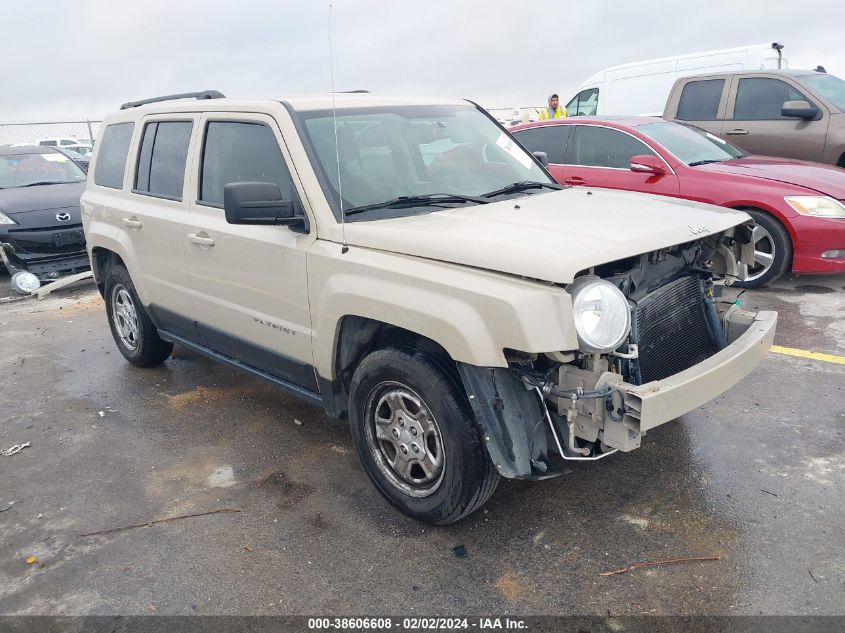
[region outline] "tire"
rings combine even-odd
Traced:
[[[149,367],[161,364],[169,357],[173,349],[173,344],[162,340],[139,298],[127,270],[121,265],[114,265],[109,268],[106,274],[104,295],[108,320],[112,335],[121,354],[132,364],[139,367]]]
[[[488,455],[464,391],[431,357],[421,352],[388,348],[373,352],[364,359],[354,373],[350,387],[349,415],[353,440],[366,472],[380,493],[394,506],[408,516],[428,524],[445,525],[457,521],[481,507],[495,491],[500,477]],[[407,449],[406,457],[400,454],[403,446]]]
[[[791,239],[785,228],[777,219],[767,212],[750,209],[745,210],[752,217],[757,225],[754,230],[753,234],[755,242],[755,263],[747,273],[749,278],[744,281],[737,281],[732,285],[742,288],[760,288],[779,278],[791,269],[793,250]]]

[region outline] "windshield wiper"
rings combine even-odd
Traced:
[[[723,162],[727,159],[709,159],[705,160],[701,160],[692,162],[687,165],[689,166],[696,166]]]
[[[68,182],[58,181],[60,182],[54,181],[39,181],[37,182],[29,183],[25,185],[22,185],[22,187],[28,187],[45,185],[68,184]]]
[[[505,187],[483,194],[484,198],[489,198],[505,194],[516,193],[530,189],[543,188],[547,188],[557,190],[565,188],[557,183],[547,183],[535,181],[521,181],[519,182],[515,182]]]
[[[438,193],[409,196],[400,196],[383,202],[354,207],[344,210],[344,215],[351,215],[377,209],[397,209],[428,206],[434,206],[442,204],[452,204],[472,202],[479,204],[485,204],[491,202],[485,198],[474,196],[467,196],[458,194]]]

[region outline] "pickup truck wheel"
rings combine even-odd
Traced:
[[[746,266],[746,281],[737,281],[732,285],[742,288],[759,288],[779,278],[790,269],[791,265],[793,248],[788,232],[778,220],[766,212],[753,210],[745,210],[754,220],[756,224],[752,234],[752,238],[754,242],[754,262],[750,267]]]
[[[427,523],[443,525],[457,521],[482,506],[494,492],[500,478],[483,444],[465,395],[452,379],[428,355],[390,348],[373,352],[363,360],[354,374],[350,388],[350,420],[353,439],[366,472],[382,495],[392,504],[408,516]]]
[[[109,324],[114,339],[121,354],[132,364],[141,367],[148,367],[160,364],[172,354],[173,344],[162,340],[138,297],[127,270],[122,266],[116,265],[109,268],[106,276],[104,293]]]

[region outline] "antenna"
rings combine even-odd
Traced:
[[[344,254],[349,250],[346,240],[345,231],[345,213],[343,206],[342,184],[341,179],[339,155],[339,147],[335,101],[335,92],[333,68],[332,27],[332,12],[333,6],[329,3],[329,48],[330,76],[332,108],[332,115],[334,132],[336,155],[337,177],[338,192],[340,204],[340,216],[342,235],[342,246],[341,253]]]

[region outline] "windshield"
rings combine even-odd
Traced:
[[[501,189],[518,182],[532,181],[554,185],[553,181],[534,159],[482,112],[470,105],[430,105],[338,109],[336,115],[337,147],[331,110],[300,113],[307,137],[316,155],[316,168],[328,198],[332,200],[339,220],[340,197],[338,193],[338,157],[344,210],[381,204],[401,197],[441,195],[476,197]],[[401,209],[391,208],[389,212],[355,214],[355,219],[371,219],[427,213],[444,207],[445,203],[434,206],[403,205]],[[549,190],[541,187],[518,192],[522,195],[541,193]],[[462,200],[460,204],[476,204],[471,200]]]
[[[801,81],[834,105],[839,110],[845,112],[845,80],[835,76],[827,74],[818,73],[811,75],[805,75],[800,77]]]
[[[37,183],[50,184],[61,184],[84,181],[87,175],[67,156],[58,152],[30,153],[0,155],[0,189],[30,186]]]
[[[743,151],[720,138],[704,130],[693,126],[671,122],[656,122],[637,126],[637,130],[649,137],[686,164],[691,165],[725,161],[741,157],[746,155]]]

